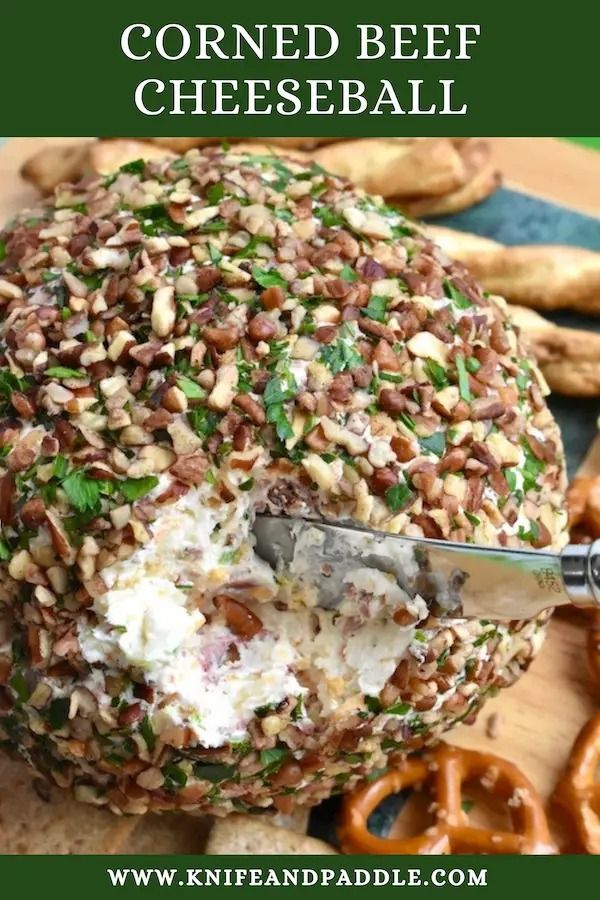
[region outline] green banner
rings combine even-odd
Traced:
[[[48,4],[4,4],[0,46],[0,68],[3,83],[2,128],[5,135],[181,135],[186,136],[303,135],[541,135],[596,132],[597,108],[593,95],[599,8],[587,0],[574,0],[560,13],[514,0],[484,4],[475,0],[404,4],[347,2],[327,5],[307,0],[298,8],[269,0],[211,5],[186,2],[168,6],[155,0],[105,0],[100,6],[66,0]]]
[[[317,857],[273,856],[248,857],[202,856],[141,857],[121,856],[75,857],[3,857],[0,864],[3,894],[23,897],[42,896],[67,900],[140,897],[149,898],[199,891],[212,898],[240,896],[279,898],[310,897],[377,897],[385,900],[401,896],[418,898],[471,896],[483,900],[506,900],[507,896],[522,897],[526,891],[549,898],[571,896],[575,884],[594,894],[599,863],[592,857],[429,856],[425,857]]]

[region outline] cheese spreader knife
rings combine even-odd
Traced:
[[[547,608],[571,604],[579,607],[600,608],[600,540],[588,545],[568,545],[560,553],[544,550],[498,548],[389,534],[346,524],[329,524],[318,520],[258,515],[253,526],[257,553],[284,578],[313,592],[315,603],[323,608],[336,608],[351,584],[357,569],[371,569],[385,573],[411,596],[419,595],[430,605],[436,605],[440,613],[455,617],[507,620],[533,618]]]

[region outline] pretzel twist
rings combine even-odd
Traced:
[[[485,753],[458,748],[442,743],[433,751],[421,757],[408,759],[405,763],[347,796],[344,802],[339,834],[342,851],[348,853],[391,854],[441,854],[460,853],[529,855],[557,852],[551,837],[542,803],[532,784],[515,765],[504,759]],[[367,829],[367,818],[387,796],[413,786],[428,786],[436,800],[434,824],[423,833],[410,838],[384,838],[373,835]],[[494,831],[469,824],[468,816],[461,807],[463,783],[478,781],[490,792],[499,796],[506,803],[514,831]]]
[[[583,849],[588,853],[596,855],[600,854],[600,783],[596,775],[600,761],[600,712],[586,723],[575,740],[567,766],[553,793],[553,800],[570,816]]]

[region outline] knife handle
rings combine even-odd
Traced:
[[[590,544],[571,544],[566,546],[561,553],[560,558],[563,579],[565,587],[573,604],[578,607],[595,608],[600,608],[600,539]]]

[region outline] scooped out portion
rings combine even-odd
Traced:
[[[542,641],[545,619],[504,623],[459,620],[403,590],[392,577],[350,559],[340,602],[325,610],[292,572],[274,572],[255,552],[251,526],[258,511],[356,523],[388,532],[508,546],[561,547],[566,541],[565,476],[560,435],[544,401],[545,385],[499,298],[489,297],[402,214],[322,169],[289,159],[236,152],[233,148],[126,165],[112,176],[59,187],[52,203],[20,215],[0,236],[0,523],[0,741],[80,799],[128,813],[177,808],[224,813],[314,804],[438,737],[455,723],[473,717],[489,692],[512,683],[526,668]]]

